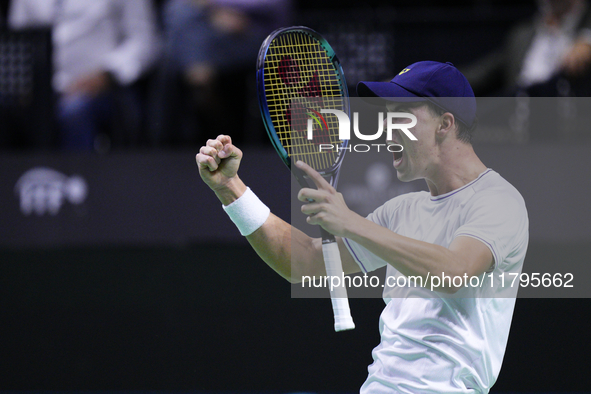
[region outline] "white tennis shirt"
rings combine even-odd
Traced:
[[[521,272],[528,242],[528,217],[524,201],[519,192],[496,172],[488,169],[467,185],[443,195],[432,196],[427,192],[411,193],[394,198],[369,215],[368,219],[401,235],[446,247],[458,236],[468,236],[479,240],[489,247],[494,257],[495,265],[480,277],[480,287],[475,280],[451,296],[409,283],[403,286],[385,284],[383,295],[386,306],[380,317],[381,342],[372,352],[374,363],[368,367],[369,376],[361,389],[361,393],[487,393],[498,377],[507,343],[514,308],[518,282],[510,286],[515,274]],[[365,273],[387,265],[387,277],[397,278],[403,275],[393,267],[352,240],[345,239],[345,245]],[[505,275],[504,286],[499,277]]]

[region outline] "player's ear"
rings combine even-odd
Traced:
[[[437,131],[437,136],[440,140],[444,138],[451,133],[455,132],[455,124],[456,120],[453,114],[449,112],[445,112],[440,118],[439,127]]]

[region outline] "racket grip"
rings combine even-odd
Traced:
[[[340,331],[354,329],[355,327],[350,311],[344,279],[340,255],[337,242],[331,242],[323,243],[322,247],[327,276],[329,277],[330,293],[333,309],[335,321],[335,331]],[[333,276],[338,278],[338,282],[339,286],[332,286],[336,284],[337,280],[332,280]]]

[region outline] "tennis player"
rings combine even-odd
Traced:
[[[519,192],[496,172],[486,167],[474,152],[470,139],[476,116],[476,103],[472,89],[463,75],[451,63],[419,62],[407,67],[389,82],[362,82],[356,87],[360,96],[384,98],[389,111],[413,113],[417,119],[417,125],[410,130],[418,141],[411,141],[404,133],[394,132],[391,142],[404,146],[402,155],[395,154],[393,164],[401,181],[409,181],[422,178],[426,181],[429,191],[401,195],[387,202],[365,218],[350,210],[342,197],[316,172],[300,161],[296,165],[312,178],[318,189],[301,189],[298,199],[311,202],[301,207],[309,223],[320,226],[337,236],[345,273],[368,272],[387,265],[387,278],[413,277],[405,287],[386,284],[383,295],[386,305],[380,319],[381,342],[373,351],[373,363],[360,393],[487,393],[498,377],[507,343],[515,302],[515,290],[507,292],[508,282],[502,286],[498,277],[521,272],[528,242],[528,218],[525,204]],[[320,238],[314,240],[274,215],[236,175],[243,153],[232,144],[229,136],[222,135],[206,144],[196,157],[201,177],[217,195],[229,215],[263,260],[291,283],[301,281],[302,276],[325,276]],[[476,282],[433,281],[433,277],[446,278],[480,278],[486,286],[479,287]]]

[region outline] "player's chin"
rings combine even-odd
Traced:
[[[396,170],[398,180],[405,182],[410,182],[408,181],[414,180],[402,171]]]
[[[411,181],[416,179],[411,173],[408,167],[408,163],[404,163],[404,159],[402,162],[395,163],[394,168],[396,171],[397,177],[400,181],[407,182]]]

